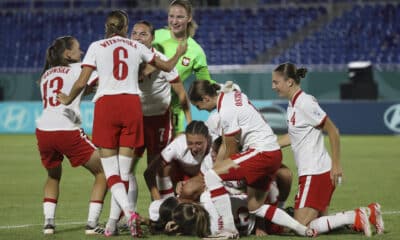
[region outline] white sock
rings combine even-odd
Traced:
[[[234,223],[234,219],[232,214],[231,203],[228,193],[222,184],[222,179],[216,174],[214,170],[210,170],[205,173],[204,179],[205,178],[206,185],[210,192],[212,201],[219,215],[222,216],[223,224],[223,228],[228,230],[237,231]]]
[[[113,195],[111,196],[110,211],[109,218],[116,220],[116,222],[120,218],[122,210],[119,205],[117,201]]]
[[[127,182],[129,181],[129,175],[131,175],[131,171],[132,159],[133,161],[132,157],[130,157],[122,155],[118,155],[118,159],[119,167],[120,172],[121,180]]]
[[[129,177],[129,182],[128,195],[128,199],[130,203],[134,206],[134,210],[136,213],[137,207],[138,191],[138,187],[136,179],[136,177],[132,175],[134,174],[130,174]]]
[[[131,204],[129,203],[127,194],[125,188],[124,184],[122,182],[114,184],[111,188],[111,191],[113,196],[124,213],[125,217],[129,218],[131,214],[132,211],[133,213],[133,208]]]
[[[120,173],[119,169],[118,156],[112,156],[107,158],[101,158],[102,165],[107,179],[107,183],[113,196],[122,210],[124,211],[125,216],[130,217],[130,212],[133,212],[133,207],[129,203],[126,189],[124,183],[123,183],[119,174]]]
[[[112,232],[114,232],[116,230],[117,226],[118,219],[115,219],[109,218],[106,225],[106,229]]]
[[[120,175],[119,171],[119,167],[118,158],[117,156],[110,156],[112,157],[102,158],[101,157],[101,161],[104,172],[107,179],[111,178],[110,177],[115,175],[119,176]],[[109,186],[108,186],[109,188],[111,187]]]
[[[174,193],[173,185],[170,177],[169,176],[165,177],[159,177],[157,174],[156,179],[157,187],[158,187],[161,199],[165,199],[170,197],[174,197],[175,196]]]
[[[352,224],[354,224],[355,216],[356,215],[355,211],[345,211],[347,212],[336,213],[338,214],[328,216],[324,216],[316,219],[310,222],[309,226],[314,229],[319,233],[325,233],[329,232],[334,229],[347,225]]]
[[[301,224],[289,215],[284,211],[271,205],[265,204],[261,206],[261,207],[254,211],[251,211],[250,213],[262,218],[264,218],[269,221],[278,225],[283,226],[295,231],[298,234],[304,236],[306,232],[307,228],[307,227]]]
[[[200,202],[205,209],[206,209],[209,214],[210,220],[210,228],[211,234],[213,234],[217,233],[218,230],[222,230],[223,226],[222,219],[218,213],[218,212],[213,203],[211,199],[211,196],[209,191],[204,191],[200,196]]]
[[[43,211],[45,220],[44,225],[49,224],[50,224],[54,225],[55,213],[56,211],[57,201],[56,199],[44,198],[43,203]]]
[[[98,220],[102,211],[103,203],[102,201],[91,201],[89,205],[88,221],[88,225],[92,227],[96,227],[98,223]]]

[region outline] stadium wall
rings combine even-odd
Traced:
[[[400,101],[388,101],[382,102],[372,101],[350,101],[332,102],[320,101],[322,107],[336,124],[342,134],[400,134]],[[3,119],[0,123],[0,133],[24,133],[34,133],[35,129],[35,120],[40,116],[42,109],[41,102],[37,101],[27,101],[14,102],[0,102],[0,119]],[[282,133],[286,131],[286,101],[256,100],[252,102],[266,118],[274,130],[278,133]],[[82,126],[86,133],[91,134],[93,118],[93,103],[89,101],[83,101],[81,107]],[[208,116],[207,112],[198,110],[192,107],[193,119],[206,120]]]
[[[261,99],[278,100],[277,95],[271,89],[271,71],[240,72],[228,71],[227,72],[219,71],[212,74],[213,79],[219,82],[223,82],[231,80],[239,84],[243,91],[252,99]],[[5,73],[0,73],[0,100],[9,101],[34,101],[40,99],[40,90],[36,82],[40,75],[36,73],[19,73],[15,74]],[[340,100],[340,84],[348,81],[348,73],[345,71],[312,71],[307,74],[307,78],[302,80],[302,89],[313,95],[320,100]],[[378,100],[400,100],[400,71],[380,71],[374,70],[374,78],[378,85]],[[188,87],[189,82],[184,84]]]

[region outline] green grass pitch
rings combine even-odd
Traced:
[[[42,209],[43,185],[47,174],[41,165],[34,135],[0,135],[0,239],[105,239],[101,236],[84,236],[84,227],[87,216],[89,192],[92,184],[92,176],[83,168],[73,169],[66,160],[64,163],[60,197],[56,215],[57,230],[55,236],[43,236],[42,231],[43,216]],[[374,239],[400,239],[400,136],[342,136],[341,140],[342,152],[342,163],[344,170],[344,183],[336,189],[331,205],[330,212],[334,212],[351,209],[376,201],[382,204],[384,215],[386,233],[381,236],[373,236]],[[137,171],[140,189],[138,210],[142,215],[147,216],[147,207],[149,203],[149,196],[141,174],[145,166],[145,160],[142,160]],[[344,230],[317,237],[321,239],[364,239],[362,235]],[[293,157],[290,149],[284,149],[284,162],[294,171]],[[109,194],[101,218],[101,222],[106,222],[109,210]],[[294,196],[296,192],[297,181],[294,181],[292,191],[287,204],[292,206]],[[268,239],[292,239],[298,237],[290,236],[269,236]],[[114,237],[116,239],[130,239],[129,235]],[[149,236],[153,239],[169,238],[165,236]]]

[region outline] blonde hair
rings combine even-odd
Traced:
[[[177,5],[183,7],[186,11],[188,15],[188,16],[192,18],[192,20],[188,23],[186,31],[187,37],[193,37],[198,27],[198,25],[193,18],[194,12],[191,2],[187,0],[175,0],[170,3],[169,8],[170,8]]]

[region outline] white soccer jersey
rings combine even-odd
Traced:
[[[219,111],[214,111],[212,112],[211,112],[207,120],[206,119],[205,125],[208,127],[209,133],[211,136],[213,141],[219,137],[220,136],[222,136],[222,131],[220,123],[220,118],[218,112]]]
[[[83,61],[82,65],[91,67],[97,70],[99,78],[97,91],[93,99],[94,103],[99,98],[104,95],[131,94],[139,94],[138,82],[139,64],[143,62],[150,62],[154,60],[155,54],[149,49],[140,43],[120,36],[115,36],[94,42],[90,45]]]
[[[327,117],[326,113],[321,109],[317,101],[314,97],[303,92],[299,91],[289,103],[287,109],[288,132],[291,141],[291,145],[298,170],[298,176],[320,174],[329,171],[331,168],[331,159],[324,145],[324,137],[322,131],[317,128],[323,124]]]
[[[229,93],[221,93],[218,97],[217,108],[220,118],[220,126],[225,136],[232,136],[241,131],[239,146],[240,144],[243,148],[244,151],[250,148],[262,151],[274,151],[280,149],[280,148],[277,142],[277,138],[270,127],[262,116],[255,107],[251,104],[246,95],[237,90]]]
[[[40,85],[43,107],[43,111],[40,117],[35,121],[38,129],[47,131],[66,130],[75,130],[80,128],[80,124],[72,122],[66,115],[66,109],[73,111],[79,118],[80,116],[80,102],[83,91],[74,99],[70,105],[66,106],[57,101],[56,95],[61,92],[68,94],[71,90],[73,85],[79,77],[81,70],[81,63],[75,63],[68,66],[60,66],[51,68],[43,74],[40,81]],[[93,72],[90,78],[90,82],[93,82],[97,77],[96,72]]]
[[[163,115],[167,110],[170,105],[171,99],[171,88],[170,83],[173,83],[179,81],[179,75],[175,67],[173,70],[169,72],[161,71],[159,70],[151,74],[150,79],[146,79],[138,84],[141,91],[140,95],[142,106],[143,116],[150,116]],[[153,52],[163,60],[166,61],[169,59],[167,57],[153,48]]]
[[[165,147],[161,153],[162,158],[165,162],[170,163],[175,160],[179,162],[180,166],[183,168],[185,173],[192,176],[197,175],[200,171],[200,169],[207,169],[206,166],[201,167],[201,164],[204,162],[204,164],[209,164],[210,161],[211,157],[210,153],[206,154],[203,158],[198,159],[193,156],[190,150],[187,145],[186,139],[186,135],[182,134],[177,137],[166,147]],[[210,158],[209,160],[204,161],[205,157],[206,158]]]

